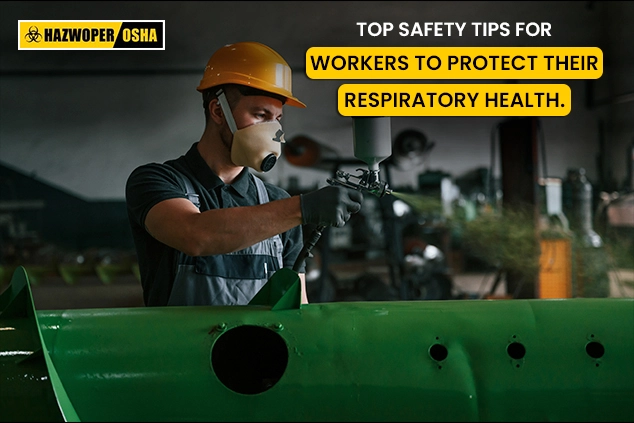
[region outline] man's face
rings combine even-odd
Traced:
[[[282,117],[282,111],[283,105],[281,101],[267,96],[242,96],[233,111],[233,114],[238,130],[254,124],[272,121],[276,120],[280,121]]]
[[[279,100],[266,96],[241,96],[232,111],[236,124],[238,130],[255,124],[277,120],[280,121],[282,116],[283,103]],[[221,138],[228,151],[231,151],[233,136],[228,126],[225,122],[221,130]]]

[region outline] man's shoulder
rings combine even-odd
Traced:
[[[131,172],[127,180],[126,185],[128,191],[146,190],[151,185],[155,187],[164,186],[180,187],[183,183],[183,171],[178,169],[179,158],[161,163],[153,162],[144,164],[137,167]]]
[[[141,174],[155,174],[172,175],[176,174],[178,169],[183,167],[185,164],[184,156],[175,159],[171,159],[164,162],[163,163],[155,162],[146,163],[138,166],[131,172],[131,176]]]
[[[170,176],[174,174],[174,168],[166,163],[159,163],[153,162],[140,165],[133,170],[130,175],[129,179],[132,179],[154,175],[157,176],[161,175],[166,176]]]

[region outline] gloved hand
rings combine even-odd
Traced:
[[[361,209],[361,205],[363,201],[363,196],[361,192],[348,188],[340,186],[328,186],[315,191],[300,195],[300,200],[303,224],[327,225],[328,226],[343,227],[349,219],[351,214],[356,213]]]

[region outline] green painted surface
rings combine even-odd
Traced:
[[[44,342],[39,329],[39,322],[33,303],[32,294],[25,268],[18,268],[15,272],[10,285],[0,296],[0,370],[0,411],[0,421],[79,421],[66,395],[46,348],[43,348]]]
[[[80,421],[327,421],[634,421],[634,299],[595,299],[541,300],[484,300],[332,303],[286,306],[274,311],[271,305],[220,307],[185,307],[36,311],[42,338],[65,394]]]

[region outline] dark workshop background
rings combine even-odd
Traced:
[[[286,59],[293,70],[293,93],[308,105],[307,109],[286,108],[282,123],[288,140],[303,134],[345,158],[353,157],[352,120],[337,113],[336,94],[341,81],[309,80],[305,73],[305,52],[314,46],[561,46],[600,47],[604,54],[604,73],[599,80],[542,81],[567,83],[572,91],[572,112],[566,117],[540,117],[536,176],[565,179],[571,170],[584,169],[593,189],[593,210],[597,210],[602,194],[625,197],[634,191],[632,172],[634,125],[634,2],[603,1],[390,2],[151,2],[15,1],[0,3],[0,215],[1,264],[9,269],[16,264],[37,264],[48,270],[32,274],[35,280],[62,278],[66,284],[79,280],[63,272],[60,264],[83,264],[88,267],[76,277],[95,275],[94,263],[113,264],[120,261],[126,270],[135,259],[125,210],[124,189],[126,180],[132,169],[147,162],[161,162],[181,155],[199,139],[205,125],[200,94],[195,90],[209,56],[222,45],[240,41],[259,41],[272,47]],[[496,181],[501,178],[500,149],[493,149],[494,130],[504,117],[394,117],[391,121],[393,137],[409,128],[421,132],[429,142],[424,158],[406,170],[395,167],[390,170],[391,185],[403,191],[418,193],[424,184],[440,176],[454,182],[490,169]],[[17,20],[165,20],[166,47],[165,51],[21,51],[17,50]],[[462,37],[400,37],[396,30],[386,37],[360,37],[357,22],[417,22],[550,22],[552,37],[507,36],[474,37],[468,27]],[[295,193],[325,185],[329,172],[320,169],[295,166],[282,159],[271,172],[260,176]],[[456,255],[450,241],[440,247],[452,263],[450,273],[455,276],[470,271],[468,257]],[[92,284],[106,292],[110,277],[102,275]],[[132,293],[138,286],[132,271],[129,284]],[[606,238],[603,226],[593,228]],[[517,80],[492,82],[535,82]]]

